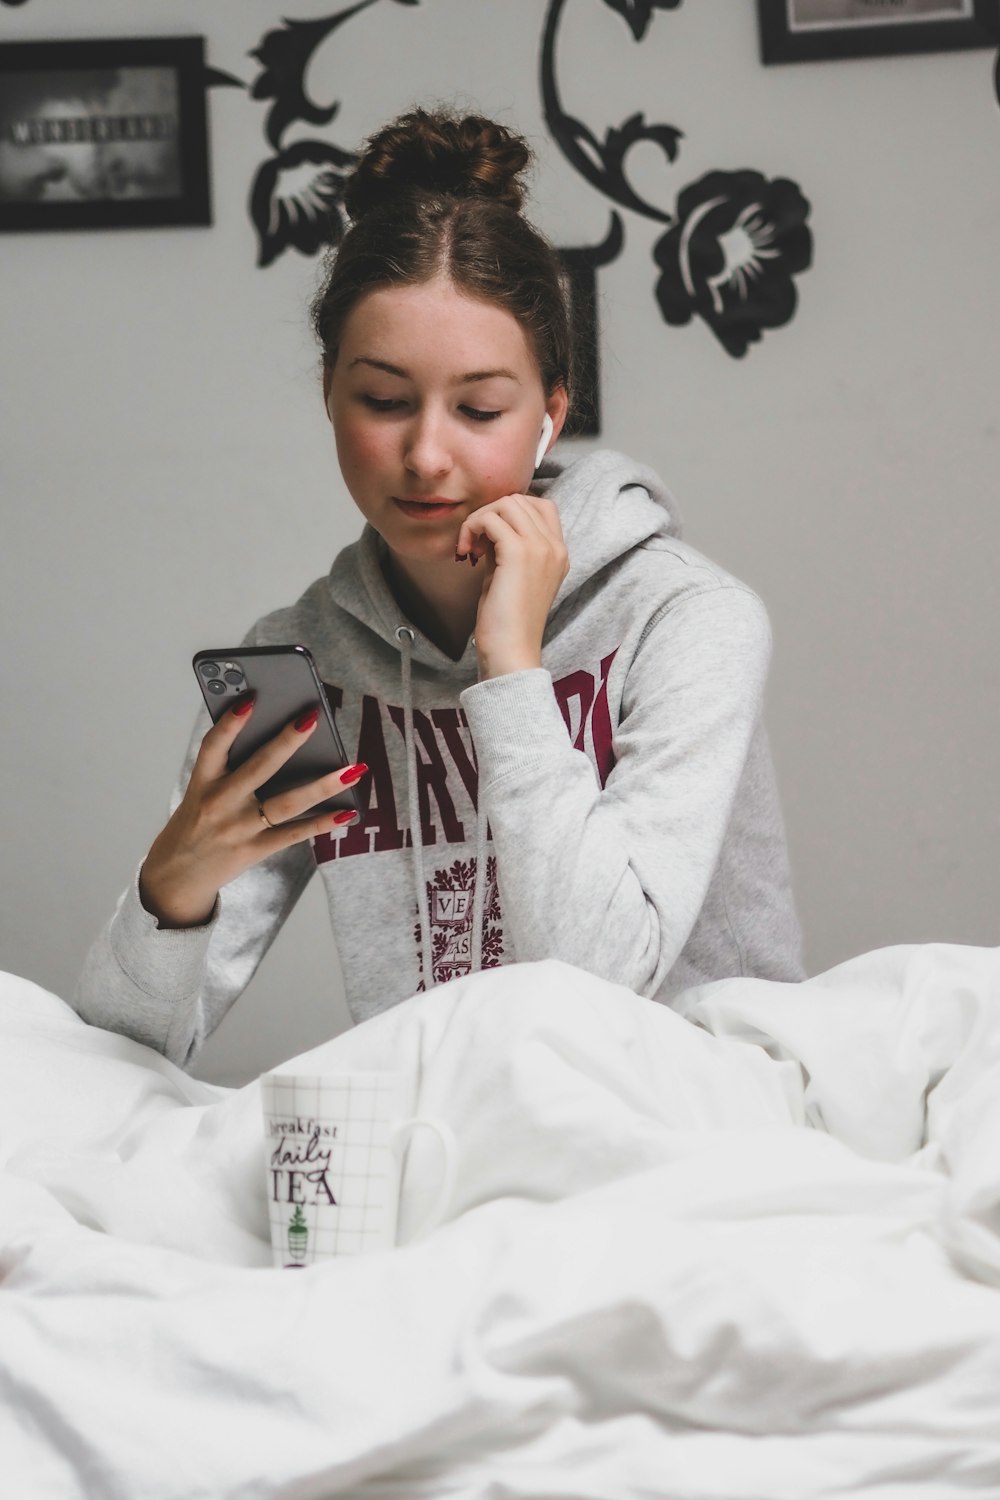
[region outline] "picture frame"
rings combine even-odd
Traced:
[[[990,26],[997,9],[997,0],[757,0],[761,58],[764,64],[852,58],[996,46],[995,26]]]
[[[211,224],[204,44],[203,37],[179,36],[0,43],[0,231],[55,230]]]

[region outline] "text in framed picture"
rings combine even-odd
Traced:
[[[210,224],[211,220],[203,38],[196,37],[0,43],[0,230],[25,230]]]
[[[998,0],[757,0],[762,61],[766,64],[985,47],[996,45],[989,22]]]

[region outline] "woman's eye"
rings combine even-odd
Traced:
[[[403,409],[407,404],[405,400],[398,398],[380,398],[368,393],[361,393],[360,401],[371,411],[382,413],[394,412]],[[476,422],[486,422],[494,420],[503,414],[498,410],[487,410],[465,405],[458,407],[461,413]]]
[[[397,409],[404,404],[399,400],[388,398],[378,398],[364,393],[360,399],[371,410],[383,412]]]

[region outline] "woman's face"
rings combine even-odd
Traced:
[[[326,373],[325,394],[344,480],[359,509],[396,555],[414,562],[453,558],[456,536],[464,518],[483,504],[511,493],[524,492],[531,479],[545,412],[549,412],[557,435],[566,416],[567,398],[561,387],[547,399],[536,360],[518,320],[492,303],[465,296],[443,279],[419,285],[378,289],[362,298],[347,316],[334,369]]]

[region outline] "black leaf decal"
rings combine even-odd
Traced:
[[[375,0],[360,0],[357,4],[332,16],[313,21],[283,21],[283,28],[266,33],[261,43],[249,53],[263,64],[263,70],[255,80],[251,92],[254,99],[274,98],[275,102],[268,114],[266,132],[269,142],[275,150],[279,149],[282,133],[291,120],[301,120],[316,125],[326,125],[338,113],[339,103],[324,108],[309,98],[305,90],[305,73],[313,53],[325,38],[354,15],[372,4]]]
[[[619,129],[610,128],[606,137],[606,156],[613,155],[619,162],[628,149],[638,140],[650,140],[660,145],[671,162],[675,160],[678,152],[678,142],[684,135],[678,128],[667,125],[646,126],[644,114],[638,113],[627,120]]]
[[[356,158],[324,141],[298,141],[262,165],[257,174],[252,188],[250,210],[259,240],[258,266],[266,267],[290,246],[307,255],[315,254],[322,245],[339,243],[346,226],[342,201],[344,183]]]
[[[642,40],[651,21],[653,9],[665,10],[678,8],[682,0],[604,0],[604,3],[624,17],[631,29],[636,42]]]
[[[203,70],[202,77],[205,89],[216,86],[247,88],[246,84],[234,75],[215,68],[206,66]]]
[[[647,203],[632,189],[624,170],[624,160],[629,150],[639,141],[650,141],[661,147],[668,161],[673,162],[678,154],[678,144],[684,133],[675,127],[664,124],[647,126],[643,114],[639,113],[629,118],[620,128],[610,128],[606,135],[603,158],[611,185],[610,195],[625,206],[634,208],[650,217],[669,223],[670,216],[654,206]]]
[[[634,114],[620,127],[607,130],[603,144],[583,121],[566,111],[560,98],[555,66],[556,38],[564,0],[551,0],[543,37],[541,68],[543,106],[547,126],[568,161],[585,180],[615,202],[663,223],[670,223],[670,216],[659,208],[646,202],[633,188],[625,173],[625,158],[631,147],[641,140],[650,141],[659,146],[669,161],[675,161],[683,132],[668,124],[647,125],[643,113]],[[615,0],[614,8],[630,15],[638,14],[631,0],[624,11],[625,0]],[[649,5],[655,0],[643,0],[647,21]],[[666,0],[672,6],[680,0]]]

